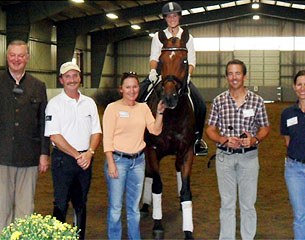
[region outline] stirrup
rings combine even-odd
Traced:
[[[208,154],[208,147],[206,142],[202,139],[197,139],[194,144],[194,148],[193,151],[196,156],[207,156]]]

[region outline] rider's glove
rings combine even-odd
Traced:
[[[156,69],[151,69],[150,73],[149,74],[149,80],[152,82],[156,82],[158,79],[157,73]]]

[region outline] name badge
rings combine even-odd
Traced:
[[[294,118],[287,119],[287,127],[291,127],[290,126],[298,124],[298,120],[297,117],[292,117]]]
[[[125,111],[119,111],[119,116],[122,118],[129,118],[129,113]]]
[[[243,115],[246,119],[246,117],[250,117],[254,116],[254,110],[252,109],[244,109],[243,111]]]

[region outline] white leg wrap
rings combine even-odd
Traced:
[[[181,172],[176,172],[177,182],[177,187],[178,195],[180,198],[180,193],[182,185],[182,183]]]
[[[153,179],[148,177],[145,177],[144,186],[142,201],[143,205],[144,203],[150,205],[151,205],[152,199],[152,185]]]
[[[162,193],[160,194],[154,194],[153,192],[152,196],[153,202],[153,211],[152,216],[154,220],[161,220],[162,218]]]
[[[182,207],[183,219],[183,231],[189,231],[193,232],[193,225],[192,208],[192,201],[186,201],[181,203]]]

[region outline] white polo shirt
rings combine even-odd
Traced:
[[[154,35],[154,36],[152,40],[151,49],[150,61],[152,60],[159,61],[159,58],[161,54],[161,50],[163,46],[159,39],[158,32]],[[194,44],[193,36],[190,33],[188,42],[186,43],[186,47],[188,51],[187,57],[188,59],[188,64],[193,66],[194,68],[196,65],[196,58]],[[164,30],[163,30],[165,34],[168,39],[174,36],[172,34],[167,28]],[[183,30],[180,26],[179,29],[179,30],[176,37],[177,37],[180,39],[183,32]]]
[[[102,133],[101,128],[99,116],[98,112],[97,107],[93,99],[84,95],[80,94],[78,101],[67,96],[63,90],[61,93],[50,100],[46,108],[46,115],[45,136],[49,137],[49,136],[57,134],[61,134],[69,144],[73,146],[76,150],[81,151],[89,149],[90,139],[91,135],[97,133]],[[55,145],[54,143],[51,144]]]

